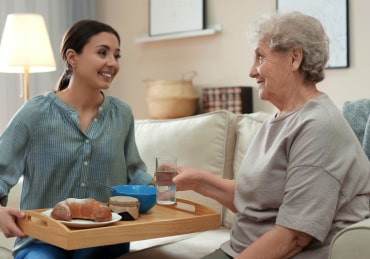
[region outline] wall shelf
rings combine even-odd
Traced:
[[[135,40],[136,43],[140,43],[151,42],[168,40],[179,39],[184,38],[195,37],[211,35],[215,34],[223,30],[221,25],[211,25],[206,28],[202,30],[193,31],[178,33],[156,36],[151,36],[147,35],[136,39]]]

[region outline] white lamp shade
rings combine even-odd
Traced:
[[[0,72],[13,73],[23,73],[26,67],[30,73],[43,72],[47,72],[56,70],[56,65],[50,41],[44,20],[42,16],[37,14],[28,14],[9,14],[7,17],[0,45]]]

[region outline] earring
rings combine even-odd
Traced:
[[[68,63],[66,63],[65,73],[68,74],[70,74],[72,72],[71,65]]]

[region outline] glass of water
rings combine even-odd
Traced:
[[[156,177],[155,183],[157,191],[157,204],[167,205],[176,204],[176,187],[172,180],[177,174],[177,157],[156,157],[156,164],[155,179]]]

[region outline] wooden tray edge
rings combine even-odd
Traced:
[[[41,214],[45,209],[33,210],[25,211],[26,216],[18,221],[19,226],[26,235],[31,236],[35,238],[62,248],[69,250],[120,243],[132,241],[184,234],[199,232],[218,228],[221,224],[220,214],[212,209],[199,203],[193,201],[177,198],[177,204],[171,205],[155,205],[171,209],[191,213],[194,217],[170,220],[170,224],[168,221],[154,222],[147,222],[143,224],[133,225],[122,225],[113,223],[112,225],[106,227],[100,228],[83,229],[82,231],[72,230],[60,222],[48,216]],[[177,206],[182,203],[194,207],[194,212]],[[168,224],[174,225],[179,227],[168,228]]]

